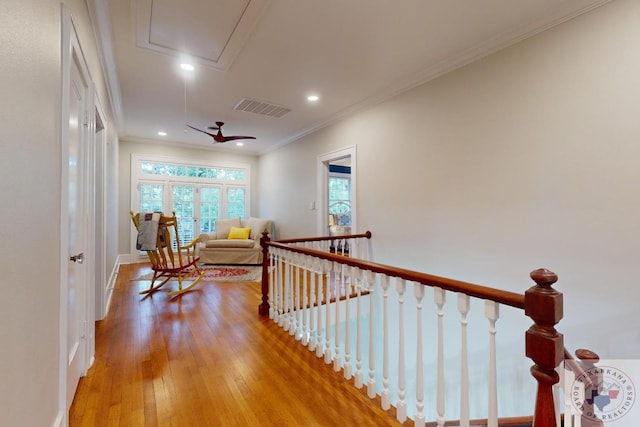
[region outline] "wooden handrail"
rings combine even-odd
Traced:
[[[274,242],[285,244],[301,243],[308,242],[326,241],[333,240],[339,240],[351,238],[364,238],[371,239],[372,234],[369,230],[364,233],[358,234],[350,234],[331,236],[325,236],[307,237],[290,239],[286,239],[273,241]]]
[[[525,309],[525,300],[524,295],[507,291],[503,291],[489,287],[428,274],[378,263],[351,258],[312,249],[291,246],[281,241],[271,241],[267,238],[261,241],[263,248],[263,262],[268,254],[268,247],[279,248],[332,262],[336,262],[365,270],[371,271],[392,277],[396,277],[415,282],[428,286],[438,287],[449,291],[463,293],[477,298],[494,300],[499,303],[521,309]],[[361,235],[353,235],[370,238],[371,232]]]

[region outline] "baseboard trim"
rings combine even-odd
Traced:
[[[105,298],[104,317],[108,313],[113,293],[116,283],[120,265],[125,264],[129,264],[130,257],[129,254],[119,254],[117,257],[110,275],[109,279],[106,293]]]
[[[59,411],[52,425],[52,427],[62,427],[64,424],[65,426],[65,412],[61,411]]]

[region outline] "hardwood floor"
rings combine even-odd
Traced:
[[[379,399],[371,400],[348,381],[268,319],[258,317],[257,308],[261,298],[259,284],[238,282],[203,282],[191,291],[172,299],[166,297],[174,283],[169,283],[151,296],[139,296],[138,290],[148,286],[148,282],[130,281],[149,269],[145,264],[121,266],[108,317],[96,324],[96,361],[85,377],[81,379],[70,413],[70,426],[367,426],[400,425],[394,418],[396,413],[381,411]]]

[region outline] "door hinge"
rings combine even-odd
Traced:
[[[82,339],[86,339],[87,331],[87,324],[86,320],[82,322],[81,334],[80,338]]]

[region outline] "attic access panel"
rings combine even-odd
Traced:
[[[135,23],[136,45],[141,48],[177,57],[187,55],[198,61],[202,65],[225,71],[229,68],[258,23],[270,0],[219,0],[215,2],[203,0],[186,3],[169,0],[140,0],[135,3]]]

